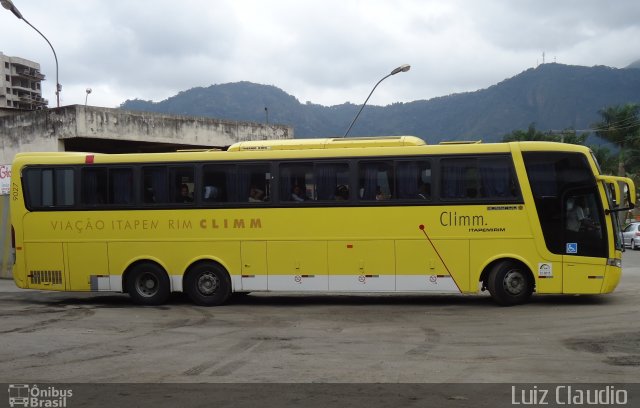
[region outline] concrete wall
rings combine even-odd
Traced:
[[[292,126],[229,121],[200,117],[129,111],[117,109],[75,105],[40,111],[24,112],[14,115],[0,117],[0,135],[2,154],[0,164],[10,164],[16,152],[31,151],[64,151],[64,140],[77,138],[135,142],[156,143],[210,147],[228,146],[238,141],[294,138]]]
[[[246,122],[225,121],[211,118],[128,111],[114,109],[87,107],[76,105],[76,125],[75,134],[82,137],[91,137],[130,140],[151,141],[165,143],[175,143],[208,146],[223,146],[232,144],[238,141],[274,139],[287,139],[293,137],[293,130],[290,126],[270,125]],[[66,137],[64,133],[60,136]]]
[[[78,105],[73,105],[38,111],[15,111],[15,114],[8,114],[6,109],[0,115],[0,164],[11,164],[16,153],[31,151],[65,151],[65,145],[73,145],[75,150],[101,152],[95,148],[117,145],[120,141],[121,145],[118,151],[124,152],[141,144],[159,144],[159,150],[172,151],[181,146],[206,147],[218,147],[227,146],[240,141],[294,138],[292,126],[229,121],[200,117],[129,111],[124,110]],[[8,211],[9,203],[8,196],[0,196],[0,277],[11,277],[12,259],[10,249],[11,241]],[[95,140],[109,143],[96,144]]]

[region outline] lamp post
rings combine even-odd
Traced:
[[[406,72],[410,70],[410,65],[405,64],[396,68],[391,72],[378,81],[371,91],[355,117],[354,118],[349,127],[345,133],[343,137],[346,137],[356,121],[366,104],[378,85],[384,80],[389,77],[393,75],[397,74],[401,72]]]
[[[92,92],[92,89],[90,88],[86,88],[85,107],[86,106],[87,106],[88,95]]]
[[[11,0],[0,0],[0,4],[6,9],[12,12],[17,18],[22,20],[31,27],[43,37],[50,47],[53,52],[56,66],[56,91],[57,107],[60,107],[60,99],[59,95],[62,89],[60,82],[59,84],[58,69],[58,61],[57,56],[55,50],[49,40],[34,26],[28,21],[24,18],[20,12],[12,2]]]

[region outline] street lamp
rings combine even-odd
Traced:
[[[401,72],[406,72],[410,70],[410,65],[405,64],[396,68],[390,73],[379,80],[373,88],[363,104],[357,114],[354,118],[349,127],[345,133],[343,137],[346,137],[359,116],[367,102],[378,85],[384,80],[390,76],[397,74]]]
[[[87,106],[88,95],[92,92],[92,89],[90,88],[86,88],[85,107],[86,106]]]
[[[58,61],[57,56],[55,50],[49,40],[34,26],[28,21],[24,18],[20,12],[12,2],[11,0],[0,0],[0,4],[6,9],[12,12],[17,18],[22,20],[31,27],[42,36],[49,45],[53,52],[56,66],[56,89],[57,107],[60,107],[60,99],[59,95],[62,89],[60,82],[59,84],[58,69]]]

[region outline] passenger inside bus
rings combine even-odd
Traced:
[[[340,185],[336,187],[335,199],[339,201],[348,200],[349,196],[349,190],[347,186],[345,185]]]
[[[581,228],[583,222],[586,218],[584,210],[582,205],[582,200],[572,197],[567,200],[566,228],[570,231],[579,232]]]
[[[261,202],[265,201],[265,196],[264,191],[260,189],[255,186],[251,186],[248,201],[251,202]]]
[[[425,183],[421,183],[418,189],[418,198],[424,200],[429,199],[430,195],[430,184]]]
[[[190,194],[189,188],[187,184],[182,184],[181,186],[180,193],[179,198],[178,196],[177,202],[185,203],[189,203],[193,202],[193,199]]]
[[[292,187],[291,200],[297,202],[302,202],[307,200],[308,199],[302,188],[297,184],[296,184]]]

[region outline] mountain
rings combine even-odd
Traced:
[[[598,110],[611,105],[640,102],[640,69],[617,69],[604,66],[585,67],[548,63],[525,71],[486,89],[405,103],[395,103],[384,107],[367,105],[351,131],[349,136],[378,135],[416,135],[431,143],[447,140],[481,139],[486,142],[500,140],[503,135],[518,129],[525,129],[533,122],[538,130],[586,129],[599,120]],[[242,121],[264,122],[268,113],[269,122],[292,125],[296,138],[342,136],[360,107],[350,103],[332,106],[324,106],[310,103],[302,104],[293,96],[274,86],[240,82],[189,89],[160,102],[128,100],[121,105],[122,109],[203,116]]]
[[[636,60],[627,66],[626,68],[631,68],[640,69],[640,60]]]

